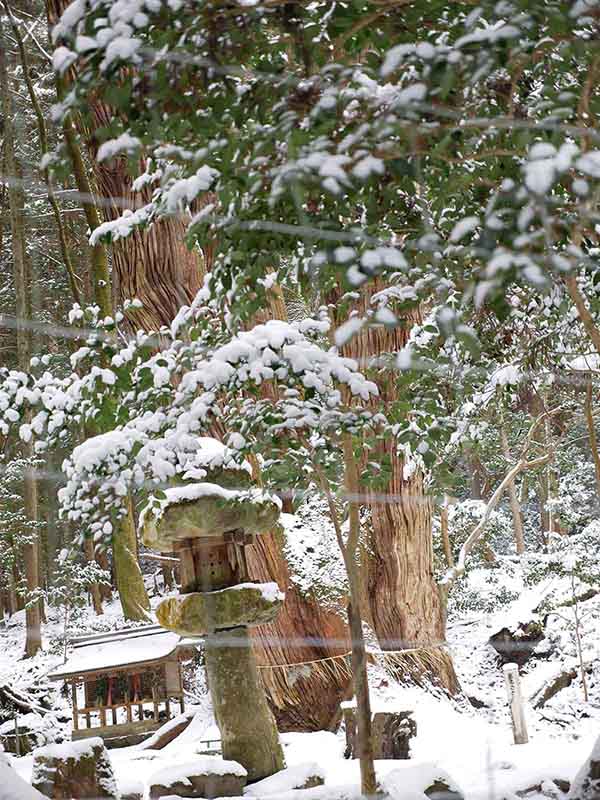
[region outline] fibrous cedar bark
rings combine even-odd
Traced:
[[[25,216],[25,196],[23,188],[21,167],[16,152],[14,121],[15,110],[12,103],[7,62],[7,42],[0,19],[0,90],[2,101],[5,170],[10,180],[8,189],[15,291],[15,308],[17,320],[17,352],[19,368],[24,372],[29,372],[31,355],[31,264],[26,245]],[[23,493],[25,516],[31,527],[22,546],[27,590],[30,595],[40,587],[39,560],[39,546],[37,530],[38,512],[38,488],[34,470],[31,464],[34,455],[33,442],[23,443],[23,457],[30,464],[24,474]],[[40,602],[30,602],[26,605],[26,633],[25,654],[29,657],[34,656],[42,647]]]
[[[100,190],[100,197],[95,201],[92,182],[89,178],[72,120],[67,116],[63,123],[63,135],[88,224],[92,231],[100,222],[97,206],[102,205],[105,219],[111,219],[120,214],[128,201],[134,204],[130,178],[124,164],[118,159],[104,169],[94,157],[97,145],[92,135],[89,139],[92,171]],[[150,605],[137,555],[137,540],[132,502],[129,502],[129,512],[119,523],[112,535],[112,551],[115,579],[125,619],[137,621],[145,621]],[[156,271],[164,253],[156,252],[156,247],[150,247],[147,255],[143,246],[146,241],[155,242],[156,231],[151,237],[138,233],[118,245],[113,254],[113,276],[118,278],[130,272],[134,277],[138,271],[142,274],[146,254]],[[91,275],[95,299],[103,317],[113,316],[114,309],[111,277],[104,245],[96,243],[91,250]],[[49,26],[53,26],[69,4],[68,0],[47,0],[46,9]],[[91,111],[99,117],[96,127],[110,122],[111,109],[91,99]],[[164,309],[164,297],[153,315],[143,309],[137,311],[155,324],[147,329],[156,329],[166,321],[159,318]],[[137,297],[144,302],[144,294],[126,294],[116,292],[117,303]],[[145,327],[141,319],[129,319],[129,329],[134,330]],[[64,78],[59,78],[56,91],[61,96],[65,90]],[[112,184],[108,179],[102,180],[106,175],[113,176]],[[137,285],[138,279],[131,278],[130,283]]]
[[[370,618],[382,649],[397,651],[408,649],[436,650],[435,660],[423,659],[423,676],[412,675],[416,678],[427,677],[452,692],[459,689],[451,658],[443,646],[445,639],[445,602],[433,575],[432,512],[431,498],[425,493],[422,473],[418,469],[406,478],[404,474],[404,462],[391,439],[380,444],[378,453],[369,453],[369,461],[377,460],[388,469],[387,481],[376,489],[361,486],[371,518],[367,533],[367,590]],[[405,345],[412,325],[420,321],[420,313],[416,310],[397,327],[371,326],[364,328],[341,347],[342,354],[356,359],[361,370],[377,383],[380,395],[373,402],[384,409],[398,399],[393,371],[372,365],[374,357],[396,352]],[[379,280],[373,280],[361,291],[351,308],[362,318],[372,310],[371,297],[385,287]],[[329,296],[335,326],[342,324],[348,317],[338,293]]]
[[[112,281],[115,304],[120,306],[127,300],[139,299],[144,307],[129,311],[124,327],[132,331],[142,330],[156,331],[163,325],[170,323],[182,306],[191,302],[202,283],[205,267],[202,255],[197,251],[190,251],[185,242],[186,220],[177,215],[157,222],[145,231],[136,230],[128,237],[112,245]],[[127,209],[134,209],[150,201],[153,188],[149,187],[137,193],[132,190],[133,181],[125,158],[119,157],[100,163],[96,157],[99,143],[94,132],[110,125],[114,116],[113,110],[90,92],[89,111],[92,122],[89,129],[83,126],[80,119],[76,120],[80,133],[87,143],[94,179],[98,192],[98,202],[105,220],[113,220]],[[47,0],[46,8],[50,27],[54,26],[69,4],[69,0]],[[68,143],[73,141],[71,130],[64,132]]]
[[[112,244],[113,294],[117,305],[137,298],[143,303],[142,307],[127,312],[126,320],[130,330],[158,331],[161,326],[169,324],[183,305],[190,305],[202,283],[205,274],[203,256],[197,251],[190,251],[185,243],[186,223],[179,215],[159,220],[146,230],[135,230],[129,237]],[[125,208],[133,209],[151,201],[152,188],[146,188],[138,193],[132,191],[132,181],[125,158],[116,158],[100,164],[94,157],[98,144],[92,135],[89,144],[93,160],[94,174],[102,203],[104,217],[109,220],[120,216]],[[108,125],[113,115],[109,107],[99,102],[92,102],[91,108],[95,129]]]
[[[336,727],[340,717],[340,702],[348,696],[350,677],[345,658],[350,648],[348,632],[342,616],[336,610],[323,608],[314,596],[301,594],[292,581],[279,536],[273,532],[259,536],[256,545],[247,548],[248,567],[251,581],[275,581],[286,595],[282,610],[274,622],[252,630],[253,644],[260,675],[280,731],[309,731]]]

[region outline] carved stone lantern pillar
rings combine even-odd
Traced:
[[[268,707],[255,662],[248,633],[248,627],[272,622],[285,599],[276,584],[249,584],[244,548],[253,543],[255,536],[274,528],[280,513],[277,499],[257,488],[239,488],[241,476],[248,485],[250,478],[238,470],[209,470],[207,482],[189,484],[166,490],[165,498],[145,509],[142,523],[143,541],[148,546],[164,552],[178,552],[181,563],[181,594],[165,598],[158,606],[156,613],[161,626],[185,636],[204,636],[207,679],[216,720],[221,733],[223,757],[240,762],[248,772],[248,781],[254,781],[280,771],[285,763],[273,715]],[[225,488],[227,483],[236,485],[236,489]]]

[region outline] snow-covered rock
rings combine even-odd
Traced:
[[[590,755],[577,774],[573,782],[569,795],[569,800],[598,800],[600,797],[600,736],[596,742]]]
[[[244,794],[258,798],[265,796],[286,792],[295,789],[306,789],[324,784],[325,771],[316,762],[305,762],[288,767],[251,785],[244,790]]]
[[[103,741],[99,736],[79,741],[50,745],[38,749],[34,752],[32,785],[49,798],[69,797],[117,800],[119,796],[112,765]]]
[[[216,756],[206,756],[197,758],[193,761],[164,767],[151,775],[149,781],[149,796],[150,800],[169,796],[210,798],[240,796],[246,782],[247,772],[244,767],[237,762],[226,760]]]
[[[389,773],[381,782],[381,786],[385,793],[393,800],[432,800],[444,798],[448,800],[462,800],[464,793],[452,778],[434,762],[425,762],[396,769]]]

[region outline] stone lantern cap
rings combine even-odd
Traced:
[[[181,595],[173,595],[162,600],[156,610],[157,620],[162,627],[184,636],[203,636],[213,631],[226,630],[240,626],[251,627],[265,624],[273,621],[282,607],[285,596],[276,583],[244,583],[211,592],[197,592]]]
[[[146,546],[164,552],[172,552],[176,543],[191,539],[205,539],[214,544],[222,542],[226,533],[239,530],[251,534],[268,532],[276,524],[280,514],[281,504],[277,497],[259,488],[229,489],[212,482],[198,482],[171,488],[164,491],[164,496],[151,502],[143,511],[140,520],[143,541]]]

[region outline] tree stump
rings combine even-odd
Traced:
[[[544,638],[543,626],[536,620],[525,624],[521,623],[516,630],[509,630],[506,626],[490,637],[489,643],[499,655],[503,663],[515,663],[522,667],[531,656],[537,646]]]
[[[397,759],[404,760],[410,758],[410,740],[416,735],[417,727],[412,711],[392,711],[388,712],[374,712],[372,720],[373,754],[375,759]],[[343,711],[346,734],[346,749],[344,754],[346,758],[356,758],[356,707],[343,705]]]

